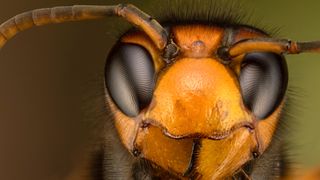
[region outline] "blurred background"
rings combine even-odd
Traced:
[[[101,20],[60,24],[31,29],[18,35],[1,50],[0,59],[0,179],[61,179],[71,168],[79,148],[83,147],[92,128],[103,128],[101,121],[105,116],[103,109],[103,74],[105,59],[111,47],[116,41],[120,34],[128,27],[127,23],[115,18],[110,18]],[[320,164],[320,122],[319,118],[320,112],[320,55],[303,54],[287,57],[290,74],[290,108],[289,116],[286,120],[290,129],[287,135],[290,140],[289,146],[293,161],[306,169]],[[243,11],[250,12],[252,23],[272,28],[280,28],[277,37],[306,41],[315,40],[320,40],[320,24],[318,20],[320,16],[320,2],[316,0],[284,0],[280,1],[272,0],[242,0]],[[53,0],[30,0],[26,1],[16,0],[0,1],[0,22],[24,11],[38,8],[62,5],[85,4],[116,4],[122,2],[131,2],[146,12],[152,15],[149,7],[159,6],[150,0],[121,1],[111,0],[65,0],[61,1]]]

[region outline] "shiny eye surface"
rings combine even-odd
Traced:
[[[137,45],[133,44],[121,43],[113,49],[110,55],[107,60],[105,71],[105,81],[106,87],[110,95],[114,102],[121,111],[128,116],[133,117],[137,116],[141,110],[150,104],[152,97],[155,84],[155,70],[151,55],[144,47]]]
[[[284,57],[278,54],[267,52],[253,52],[255,53],[250,53],[245,56],[241,66],[240,79],[240,83],[243,100],[247,108],[251,110],[256,117],[260,119],[264,119],[273,113],[273,112],[281,102],[285,94],[287,88],[288,78],[288,74],[287,65]]]

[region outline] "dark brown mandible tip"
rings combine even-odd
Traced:
[[[0,49],[4,46],[7,41],[13,37],[19,32],[26,30],[34,26],[40,26],[48,24],[60,23],[74,21],[78,21],[102,18],[112,16],[118,16],[122,17],[126,20],[139,28],[145,32],[152,40],[159,49],[162,50],[164,49],[167,43],[168,36],[166,32],[162,26],[155,20],[147,14],[142,11],[134,6],[132,5],[120,4],[113,6],[106,6],[84,5],[65,6],[32,10],[15,16],[0,25]]]

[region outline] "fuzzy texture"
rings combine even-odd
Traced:
[[[152,16],[163,25],[193,24],[216,25],[223,27],[230,27],[241,26],[248,27],[255,30],[260,32],[265,33],[271,36],[278,34],[279,28],[275,27],[269,27],[265,25],[261,25],[258,21],[253,18],[252,12],[244,11],[244,5],[241,1],[225,0],[156,0],[148,4],[155,4],[160,6],[151,6],[146,12]]]
[[[93,110],[88,114],[92,117],[91,128],[94,133],[91,135],[99,137],[94,141],[102,144],[102,148],[98,150],[93,162],[94,168],[93,172],[95,179],[99,180],[116,179],[164,179],[174,179],[176,178],[153,164],[145,160],[138,160],[132,157],[130,153],[124,148],[119,139],[113,123],[113,117],[111,112],[108,107],[104,105],[103,84],[101,78],[97,78],[102,83],[98,85],[100,89],[98,95],[91,95],[88,109],[93,109],[94,106],[100,106],[97,111]],[[159,0],[145,3],[154,6],[150,9],[144,11],[151,15],[157,20],[163,24],[168,26],[180,24],[194,24],[217,25],[224,27],[228,27],[243,26],[253,28],[251,29],[273,35],[275,31],[261,27],[255,26],[248,17],[241,9],[242,5],[235,1],[230,1],[196,0]],[[285,174],[287,167],[287,159],[284,146],[286,143],[282,136],[286,133],[285,128],[286,118],[281,118],[277,131],[270,146],[264,154],[259,158],[249,162],[243,167],[243,171],[239,172],[232,177],[235,179],[246,179],[248,175],[255,179],[275,179]]]

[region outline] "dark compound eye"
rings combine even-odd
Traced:
[[[152,97],[154,89],[155,83],[155,70],[152,58],[149,52],[143,47],[138,45],[132,44],[126,44],[122,43],[117,46],[113,50],[110,55],[107,61],[105,72],[105,81],[107,89],[110,95],[114,102],[122,112],[128,116],[133,117],[137,116],[141,110],[150,104]]]
[[[288,80],[288,76],[287,65],[284,57],[278,54],[267,52],[254,52],[246,55],[242,64],[240,76],[240,83],[243,99],[244,102],[247,108],[251,110],[256,117],[260,119],[264,119],[270,115],[276,108],[281,102],[285,94],[287,86]]]

